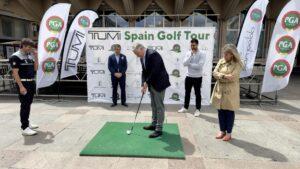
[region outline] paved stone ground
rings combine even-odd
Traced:
[[[217,111],[210,107],[205,107],[200,117],[196,119],[191,113],[183,114],[176,113],[179,106],[167,105],[167,123],[178,123],[187,160],[140,158],[102,157],[82,157],[78,155],[80,151],[107,121],[132,122],[137,105],[132,105],[128,108],[119,107],[111,109],[108,104],[89,104],[84,100],[71,100],[60,102],[53,100],[36,100],[32,107],[31,120],[40,125],[39,134],[33,137],[24,137],[20,135],[18,110],[20,105],[15,97],[0,97],[0,168],[58,169],[63,168],[71,169],[80,168],[119,169],[123,168],[134,169],[223,169],[266,169],[270,168],[299,169],[300,165],[300,79],[290,84],[288,88],[279,93],[280,99],[279,105],[265,104],[261,106],[251,104],[243,104],[242,108],[237,113],[233,136],[234,140],[227,142],[216,140],[214,137],[218,130]],[[143,105],[141,113],[138,118],[139,122],[151,121],[150,105]]]

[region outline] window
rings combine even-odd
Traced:
[[[11,37],[13,36],[13,20],[8,18],[2,18],[2,32],[4,36]]]
[[[16,27],[15,25],[15,37],[20,39],[26,37],[28,37],[28,29],[29,25],[28,22],[27,22],[20,20],[16,20],[15,23]]]
[[[237,44],[238,42],[239,35],[241,31],[246,14],[242,13],[240,14],[235,16],[229,19],[228,19],[227,23],[227,27],[226,42],[227,43]],[[263,43],[265,34],[265,24],[263,24],[263,26],[259,42],[258,46],[257,55],[258,58],[262,58],[263,56],[263,52],[265,52],[263,47]]]

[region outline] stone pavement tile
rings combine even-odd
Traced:
[[[167,169],[168,167],[168,159],[156,158],[127,158],[123,157],[119,159],[119,160],[113,167],[113,168],[118,169]]]
[[[81,116],[80,119],[79,119],[75,121],[70,124],[69,124],[68,128],[85,128],[87,130],[94,129],[92,128],[101,129],[98,127],[102,127],[103,123],[107,121],[107,118],[99,115],[86,115],[88,114]]]
[[[68,111],[67,110],[66,114],[82,114],[82,115],[87,113],[89,110],[90,109],[72,109]]]
[[[41,114],[34,112],[35,113],[31,113],[30,118],[30,122],[32,122],[40,127],[46,125],[47,125],[54,122],[56,120],[62,116],[62,114],[55,114],[57,113],[49,114]],[[19,117],[18,119],[18,124],[19,122]]]
[[[71,160],[67,161],[66,162],[65,169],[116,169],[117,162],[118,162],[120,158],[118,157],[111,157],[93,156],[83,156],[75,155]]]
[[[196,139],[195,138],[192,132],[188,132],[188,131],[192,131],[192,129],[190,125],[188,120],[184,118],[176,117],[170,117],[168,122],[170,123],[174,123],[178,124],[180,134],[183,146],[184,146],[184,151],[186,156],[193,157],[201,157],[200,149],[197,145]]]
[[[237,157],[233,156],[232,159],[242,159],[265,160],[270,160],[282,162],[291,161],[299,161],[300,155],[300,148],[299,144],[300,136],[290,130],[285,126],[275,121],[266,121],[262,122],[250,121],[237,121],[233,137],[235,138],[231,143],[230,141],[231,146],[226,146],[231,148],[230,152],[237,152],[239,148],[240,150],[244,150],[244,152],[239,152]]]
[[[1,115],[6,114],[14,114],[15,112],[15,114],[19,113],[19,110],[14,107],[10,107],[6,108],[0,109],[0,113]]]
[[[96,109],[93,109],[87,112],[86,114],[89,115],[117,115],[115,116],[119,115],[121,116],[128,115],[135,115],[135,112],[129,110],[127,111],[122,111],[114,110],[112,111],[98,108],[94,108]]]
[[[12,101],[11,99],[10,102],[2,102],[2,100],[0,100],[0,110],[10,109],[16,107],[17,105],[17,107],[21,106],[19,105],[20,103]]]
[[[64,114],[69,111],[71,110],[69,109],[46,109],[34,108],[36,109],[31,109],[31,114],[46,115],[60,115]]]
[[[293,108],[296,109],[300,109],[300,100],[295,99],[291,100],[293,99],[280,99],[279,102],[280,100],[279,104],[280,106],[284,106],[291,109]]]
[[[281,124],[282,124],[288,127],[288,128],[293,130],[293,131],[299,135],[300,135],[300,122],[281,122]]]
[[[193,120],[191,123],[194,129],[199,129],[197,130],[193,130],[199,147],[201,148],[201,153],[203,157],[210,158],[225,158],[232,159],[255,160],[271,160],[285,162],[289,160],[298,161],[300,156],[298,149],[297,138],[292,138],[295,134],[288,131],[277,132],[283,130],[288,130],[282,125],[273,125],[277,121],[271,122],[244,121],[236,121],[236,123],[233,134],[234,140],[228,143],[218,140],[214,138],[218,130],[218,124],[214,124],[207,122],[204,120]],[[274,133],[282,134],[282,136],[275,135]]]
[[[45,144],[49,144],[55,141],[56,140],[55,136],[60,132],[64,130],[69,124],[67,123],[51,123],[43,125],[41,125],[38,129],[37,128],[38,134],[34,136],[26,136],[26,137],[21,135],[21,132],[18,128],[18,131],[13,131],[7,134],[7,135],[6,139],[2,139],[5,140],[14,140],[13,142],[11,141],[11,145],[10,143],[8,147],[5,147],[5,149],[10,150],[34,150],[38,148],[40,146]],[[2,144],[2,140],[1,139],[0,142]],[[0,145],[1,148],[1,144],[0,143]],[[1,132],[1,127],[0,130]],[[11,139],[8,138],[13,138]]]
[[[166,111],[166,113],[165,114],[170,117],[186,117],[186,114],[184,113],[178,113],[177,111],[175,112]]]
[[[72,154],[67,152],[47,152],[33,151],[18,162],[12,166],[13,168],[32,169],[61,169],[65,168],[66,162],[72,159]]]
[[[204,159],[205,168],[208,169],[299,169],[300,163],[278,162],[264,161],[256,161],[242,160],[238,160],[218,159]]]
[[[297,122],[297,120],[287,115],[270,114],[269,116],[273,119],[280,122]]]
[[[132,123],[134,122],[135,114],[131,114],[133,115],[128,116],[130,115],[116,115],[118,116],[111,115],[101,115],[101,117],[102,117],[104,121],[109,122],[125,122]],[[151,117],[149,116],[143,116],[142,114],[138,114],[136,120],[136,122],[151,122]]]
[[[205,169],[203,161],[203,159],[198,157],[186,157],[186,159],[185,160],[173,159],[169,159],[168,162],[168,168],[171,169]]]
[[[81,118],[83,116],[79,114],[63,114],[63,115],[56,119],[54,122],[59,123],[71,123]]]
[[[0,117],[0,124],[3,125],[7,124],[12,122],[12,121],[16,123],[17,120],[19,123],[19,117],[18,113],[12,114],[14,113],[4,113],[6,114],[1,114]]]
[[[75,151],[79,153],[80,149],[78,149],[80,148],[75,146],[78,140],[80,140],[85,132],[86,132],[85,129],[70,129],[66,128],[59,133],[51,140],[48,141],[52,141],[51,144],[44,144],[38,147],[37,151],[46,152],[44,151],[59,152],[71,152]]]
[[[19,161],[29,153],[30,153],[30,151],[26,151],[10,150],[1,150],[0,153],[0,169],[1,167],[5,167],[9,168],[10,167]]]
[[[290,117],[294,119],[299,122],[300,122],[300,114],[293,114],[288,117]],[[300,113],[300,112],[299,111],[299,113]]]
[[[79,105],[74,108],[77,109],[83,109],[92,110],[98,108],[98,106],[94,105],[90,105],[87,103],[88,104]]]
[[[5,148],[5,150],[16,150],[29,151],[33,151],[37,149],[39,147],[43,145],[50,144],[54,142],[55,141],[55,137],[53,133],[50,131],[38,131],[38,134],[34,136],[21,136],[21,134],[17,133],[23,138],[20,139],[16,142],[12,144]]]

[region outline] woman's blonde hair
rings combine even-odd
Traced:
[[[243,66],[243,62],[241,60],[239,52],[237,50],[236,46],[233,44],[226,44],[222,49],[222,53],[225,54],[223,53],[228,52],[232,54],[233,56],[233,58],[232,58],[234,62],[238,63],[242,66]]]

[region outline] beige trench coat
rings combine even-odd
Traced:
[[[240,86],[239,81],[240,73],[242,68],[241,64],[237,63],[233,61],[227,63],[224,59],[220,59],[218,63],[213,72],[213,77],[217,80],[212,93],[211,102],[214,107],[218,109],[230,110],[234,111],[240,108]],[[235,77],[234,78],[231,82],[230,80],[224,78],[224,75],[229,75],[227,74],[231,74]]]

